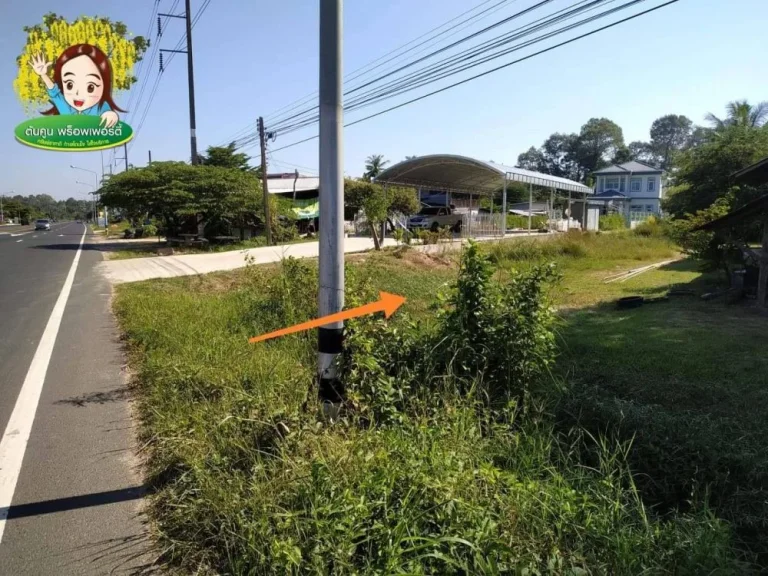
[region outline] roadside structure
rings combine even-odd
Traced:
[[[568,198],[568,206],[578,202],[583,203],[595,191],[580,183],[564,178],[458,155],[446,154],[436,154],[412,158],[396,164],[385,170],[375,179],[377,183],[407,186],[433,193],[437,191],[445,193],[446,204],[450,203],[451,194],[467,195],[469,199],[469,212],[467,222],[468,234],[472,234],[473,227],[481,224],[479,215],[473,212],[474,202],[477,197],[497,195],[500,190],[502,195],[502,214],[510,213],[507,201],[507,185],[511,182],[520,182],[529,185],[529,198],[525,212],[529,217],[529,233],[531,226],[531,215],[534,211],[533,186],[543,187],[550,190],[549,213],[551,213],[555,198],[559,195]],[[506,233],[506,219],[498,214],[489,218],[496,232],[503,237]],[[580,226],[587,230],[587,222],[583,221]]]
[[[761,226],[761,245],[759,249],[752,248],[746,245],[741,248],[745,256],[757,262],[759,270],[757,284],[757,295],[758,305],[762,307],[768,307],[768,194],[765,194],[717,219],[700,226],[699,230],[718,231],[728,232],[733,229],[748,226],[756,222]],[[754,164],[738,172],[733,175],[735,182],[755,187],[768,184],[768,156]]]

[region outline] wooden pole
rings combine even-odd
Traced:
[[[768,303],[766,299],[768,288],[768,213],[763,218],[763,231],[761,253],[759,261],[758,294],[758,305],[765,308]]]
[[[259,117],[258,122],[258,126],[260,141],[262,178],[265,221],[267,245],[272,245],[271,223],[269,203],[268,180],[267,167],[266,150],[265,131],[263,117]]]

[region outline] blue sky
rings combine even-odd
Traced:
[[[383,116],[345,129],[345,172],[360,176],[367,155],[378,152],[394,162],[412,154],[455,153],[514,165],[518,154],[555,132],[576,132],[589,117],[608,117],[623,127],[626,142],[647,138],[651,121],[667,113],[685,114],[700,124],[708,110],[720,114],[727,101],[746,98],[753,102],[768,99],[768,78],[764,73],[768,3],[764,0],[682,0],[670,7]],[[218,144],[247,125],[318,89],[318,0],[283,0],[279,2],[245,2],[233,0],[213,0],[193,30],[199,149]],[[47,193],[57,198],[80,197],[88,190],[75,180],[90,182],[93,176],[69,168],[70,163],[100,172],[100,153],[59,153],[30,149],[14,141],[13,127],[26,118],[11,86],[16,73],[15,59],[26,41],[21,27],[39,22],[43,14],[52,9],[72,20],[80,15],[105,15],[125,22],[134,34],[145,34],[155,0],[71,0],[65,4],[42,0],[12,1],[4,5],[0,33],[0,193]],[[345,7],[344,71],[352,71],[476,5],[481,0],[349,0]],[[166,71],[146,120],[129,152],[129,162],[144,166],[150,148],[154,160],[189,159],[187,82],[184,56],[178,54]],[[291,163],[317,170],[317,140],[274,153],[274,170],[292,170]],[[161,46],[170,49],[183,34],[183,22],[171,20],[167,26]],[[531,0],[511,0],[508,6],[483,21],[485,25],[535,3]],[[276,139],[274,149],[315,133],[314,127]],[[348,122],[386,106],[380,105],[347,116]],[[133,109],[123,119],[135,127],[140,123]],[[574,0],[555,0],[549,10],[564,7]],[[160,11],[167,12],[173,0],[160,0]],[[127,105],[128,94],[117,94],[117,104]],[[192,0],[193,13],[204,0]],[[153,69],[152,83],[157,62],[144,62]],[[658,4],[660,0],[650,0],[640,6]],[[147,88],[139,113],[148,99]],[[105,152],[105,165],[113,155]],[[257,147],[246,151],[258,156]]]

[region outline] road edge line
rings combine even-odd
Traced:
[[[12,413],[0,442],[0,543],[1,545],[7,519],[29,439],[53,350],[66,306],[74,280],[86,236],[87,228],[85,228],[69,271],[42,335],[22,386]]]

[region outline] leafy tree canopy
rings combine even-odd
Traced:
[[[237,151],[234,141],[226,146],[216,147],[218,146],[209,146],[204,154],[198,156],[200,163],[205,165],[236,169],[246,172],[256,173],[256,169],[249,164],[251,157],[244,153]]]
[[[693,128],[693,122],[685,116],[681,115],[670,114],[659,118],[653,122],[650,131],[651,141],[649,147],[651,155],[651,162],[658,167],[665,171],[671,169],[673,156],[688,147]]]
[[[364,178],[369,179],[377,177],[389,163],[389,161],[384,159],[384,156],[380,154],[375,154],[368,157],[366,160],[365,166],[366,170],[363,175]]]
[[[706,118],[716,132],[720,132],[731,126],[739,126],[743,127],[756,128],[764,126],[768,120],[768,102],[761,102],[755,105],[751,105],[747,100],[729,102],[726,107],[727,116],[724,118],[720,118],[712,113],[708,113]]]
[[[752,164],[762,158],[768,156],[768,130],[739,125],[731,125],[720,130],[718,137],[710,139],[699,145],[681,153],[676,160],[677,171],[675,177],[677,191],[670,193],[665,203],[665,209],[677,217],[681,217],[688,213],[692,214],[709,207],[719,198],[726,196],[730,192],[734,192],[734,204],[740,204],[754,197],[759,191],[746,187],[736,187],[732,177],[735,172]]]
[[[151,166],[130,170],[113,176],[102,188],[102,199],[108,206],[124,209],[131,219],[137,219],[147,215],[161,218],[170,229],[178,228],[189,216],[203,222],[215,222],[224,221],[237,225],[253,224],[257,221],[263,221],[263,206],[260,183],[256,178],[240,169],[206,165],[193,166],[182,162],[154,162]]]

